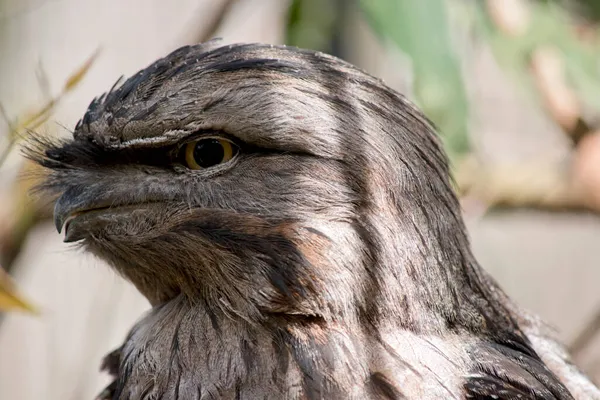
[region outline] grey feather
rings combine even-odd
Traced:
[[[447,161],[433,127],[415,106],[375,78],[334,57],[310,51],[258,44],[225,46],[214,43],[180,48],[92,102],[70,140],[52,143],[39,139],[29,146],[28,155],[50,170],[42,189],[56,195],[55,218],[59,231],[65,224],[66,238],[105,260],[148,298],[154,308],[136,324],[120,349],[104,363],[116,380],[102,396],[114,399],[442,399],[485,398],[572,399],[600,399],[597,389],[570,364],[561,346],[547,335],[544,327],[515,307],[473,258],[458,203],[450,181]],[[232,142],[240,152],[229,161],[204,169],[189,169],[180,153],[189,141],[216,136]]]

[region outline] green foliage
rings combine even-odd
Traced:
[[[533,85],[531,70],[531,55],[535,50],[548,45],[560,52],[565,66],[567,82],[575,92],[581,103],[588,109],[600,111],[600,29],[589,22],[600,21],[600,0],[549,0],[523,1],[529,12],[526,32],[519,35],[508,35],[492,20],[488,9],[489,3],[482,0],[345,0],[294,0],[289,15],[288,44],[331,52],[335,38],[340,38],[339,26],[345,10],[356,5],[373,30],[383,42],[396,47],[408,57],[412,66],[414,99],[440,131],[451,159],[455,160],[471,150],[468,132],[469,104],[458,54],[452,35],[467,24],[473,37],[491,46],[497,60],[515,79],[518,86],[534,97],[539,92]],[[579,27],[585,27],[592,40],[582,40],[574,26],[575,21]]]
[[[497,29],[485,11],[483,3],[478,4],[474,13],[477,23],[478,30],[483,33],[492,47],[498,62],[527,88],[532,90],[529,71],[531,54],[537,48],[548,45],[557,49],[563,54],[568,80],[585,104],[595,110],[600,110],[600,38],[595,31],[596,41],[584,42],[577,37],[571,26],[572,21],[564,8],[555,1],[541,1],[530,4],[531,18],[527,32],[523,35],[517,37],[509,36]]]
[[[445,0],[363,0],[358,2],[360,8],[370,25],[379,37],[397,47],[411,59],[414,79],[413,84],[415,100],[442,133],[447,149],[452,157],[461,155],[469,150],[468,131],[468,104],[458,61],[452,46],[446,12]],[[347,3],[334,0],[294,0],[289,13],[287,43],[296,46],[331,52],[334,36],[341,34],[336,29]]]
[[[600,21],[600,1],[596,0],[537,0],[543,3],[552,3],[560,5],[570,12],[574,13],[577,16],[591,22],[596,22]]]
[[[460,156],[469,150],[468,129],[468,103],[459,63],[452,44],[445,0],[380,0],[376,1],[362,0],[360,5],[372,27],[379,36],[390,40],[411,59],[414,78],[413,84],[415,99],[428,117],[436,124],[442,133],[448,150],[452,156]]]
[[[291,5],[288,16],[288,20],[286,44],[303,48],[307,48],[327,52],[331,52],[331,44],[332,38],[335,34],[335,25],[337,17],[337,8],[336,0],[294,0]]]

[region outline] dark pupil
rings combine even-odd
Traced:
[[[224,156],[224,151],[223,147],[217,139],[206,139],[198,142],[195,147],[194,152],[194,159],[198,165],[204,168],[219,164],[223,160]]]

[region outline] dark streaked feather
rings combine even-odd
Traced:
[[[340,59],[307,50],[257,44],[221,46],[214,42],[178,49],[93,101],[69,141],[33,140],[26,154],[51,171],[41,189],[58,196],[59,225],[69,219],[68,235],[131,281],[154,306],[134,327],[108,369],[118,379],[108,388],[114,400],[139,399],[382,399],[498,398],[571,399],[559,377],[544,365],[542,350],[530,342],[522,317],[473,257],[439,137],[430,122],[408,101],[376,79]],[[238,143],[240,151],[231,161],[201,170],[187,168],[178,151],[191,139],[208,134]]]

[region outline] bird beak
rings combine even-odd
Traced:
[[[58,233],[61,233],[63,228],[69,217],[71,217],[77,209],[78,204],[73,196],[69,196],[66,192],[56,202],[54,208],[54,223]]]
[[[96,198],[90,196],[85,193],[79,193],[68,190],[62,194],[56,202],[54,208],[54,223],[58,233],[62,232],[64,227],[65,233],[65,242],[70,242],[82,239],[76,232],[69,232],[69,226],[70,222],[77,217],[90,211],[94,211],[109,208],[111,203],[108,201],[102,201]]]
[[[64,242],[73,242],[84,239],[87,236],[89,229],[96,229],[108,222],[114,222],[114,219],[102,217],[108,215],[114,215],[117,209],[122,209],[130,208],[138,209],[142,206],[138,204],[132,204],[128,205],[120,204],[113,198],[109,194],[105,193],[99,196],[88,191],[84,188],[69,188],[58,198],[54,206],[54,224],[59,234],[64,230]]]

